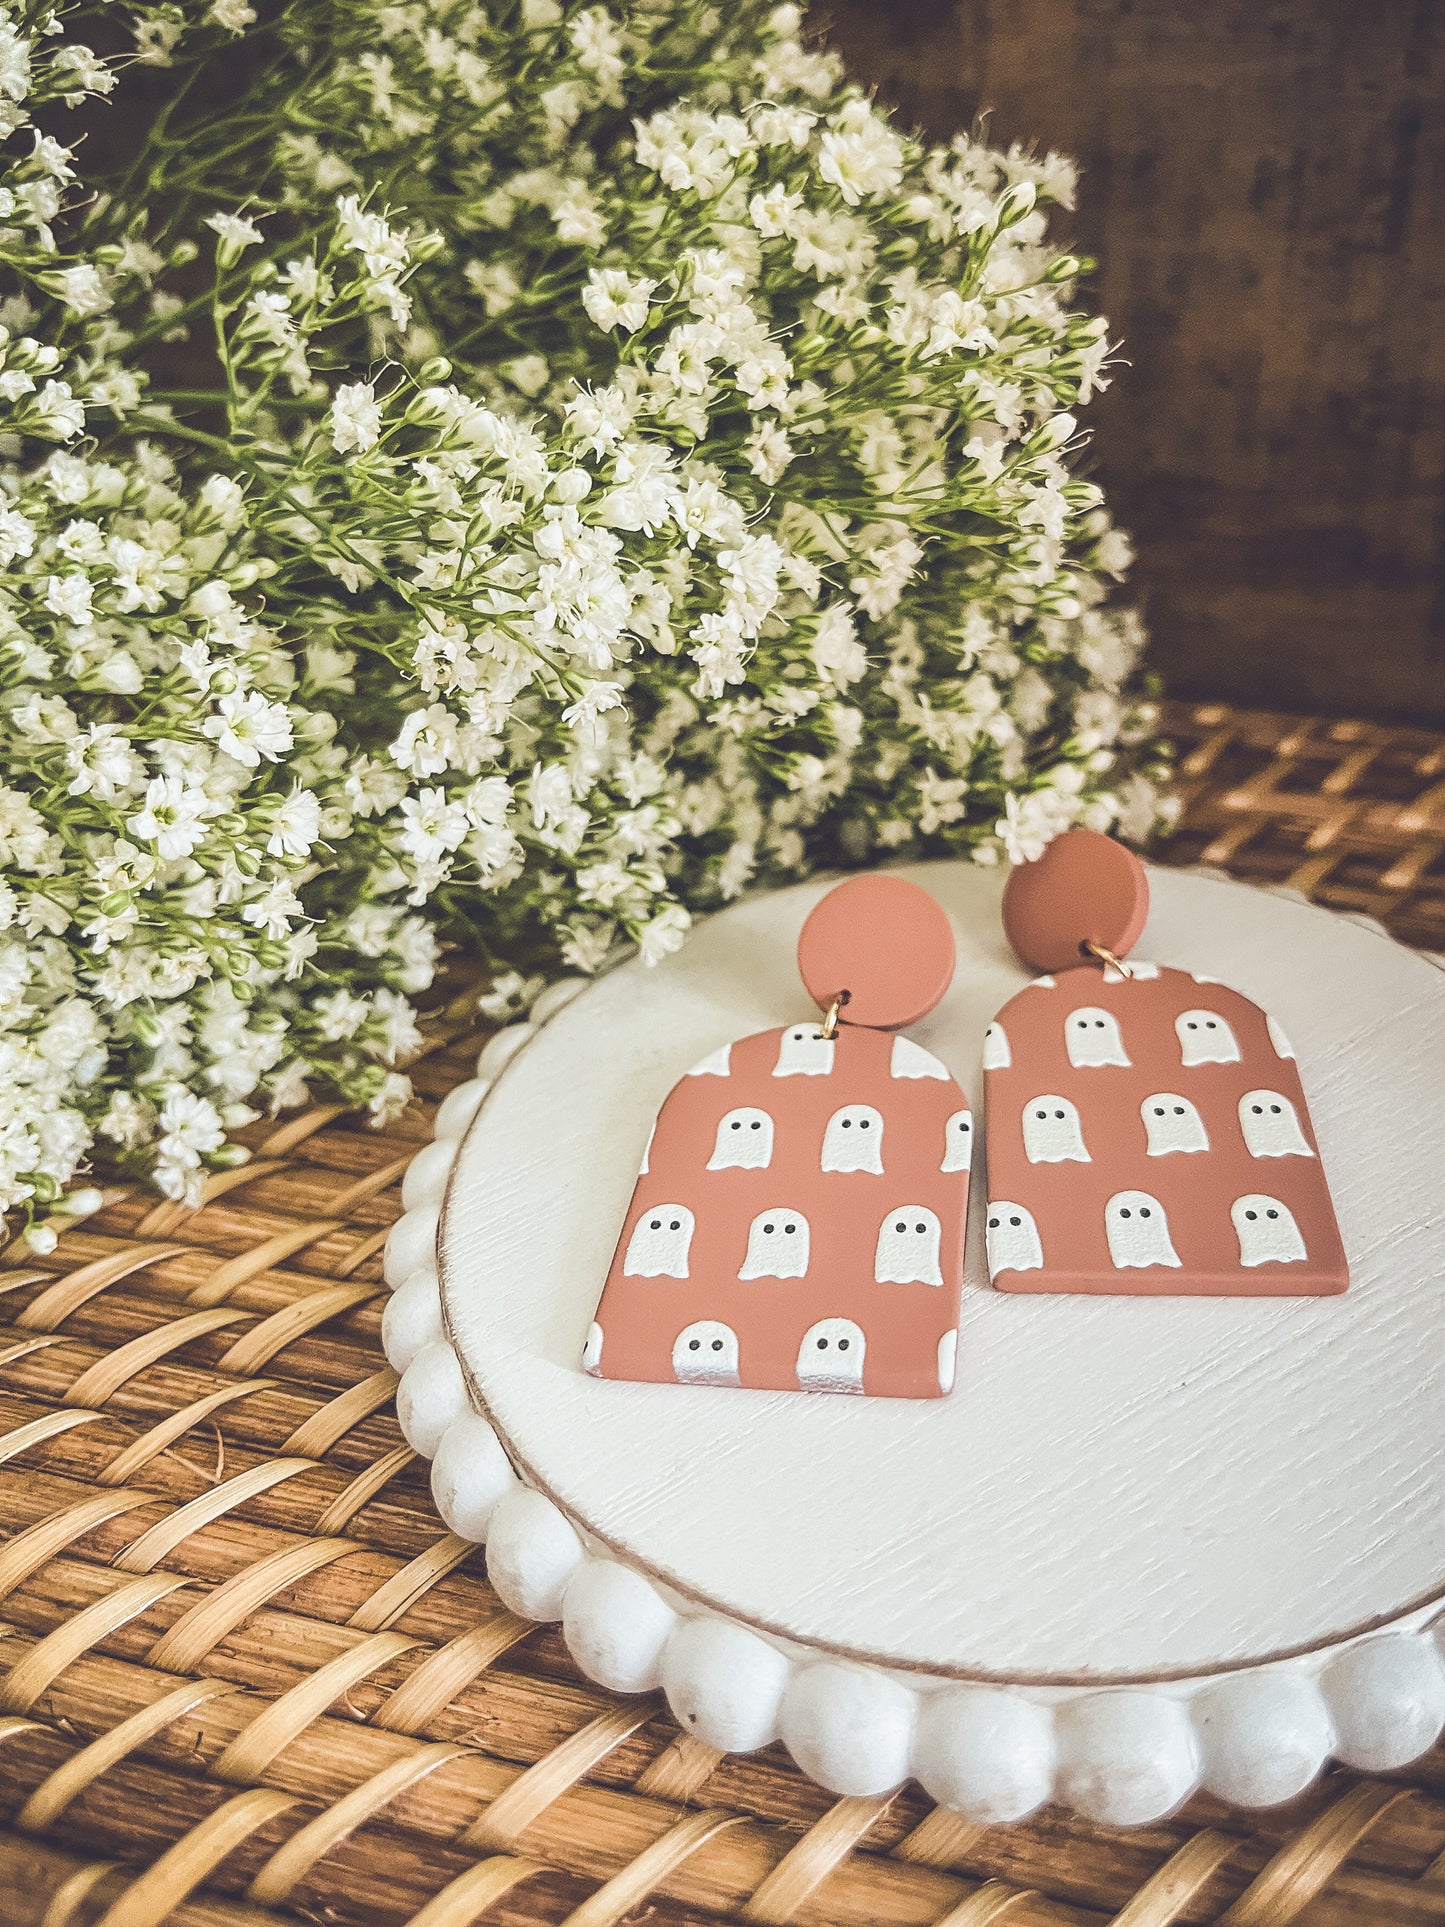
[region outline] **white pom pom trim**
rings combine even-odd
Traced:
[[[1105,1825],[1143,1825],[1163,1818],[1199,1787],[1240,1806],[1274,1805],[1301,1792],[1333,1756],[1365,1772],[1391,1771],[1427,1752],[1445,1727],[1445,1654],[1427,1629],[1430,1613],[1335,1649],[1229,1675],[1142,1687],[1058,1688],[904,1680],[890,1671],[797,1652],[719,1615],[694,1612],[601,1547],[590,1546],[554,1502],[519,1479],[491,1425],[469,1405],[460,1364],[442,1330],[436,1247],[442,1200],[458,1144],[498,1075],[544,1023],[587,987],[569,978],[541,993],[529,1021],[496,1032],[479,1055],[477,1077],[457,1087],[438,1110],[436,1140],[416,1155],[403,1183],[404,1213],[388,1235],[383,1272],[392,1292],[383,1316],[383,1348],[398,1374],[397,1417],[412,1448],[431,1459],[433,1501],[449,1530],[487,1546],[488,1576],[506,1606],[539,1623],[557,1622],[581,1671],[623,1694],[663,1689],[681,1727],[722,1751],[753,1752],[782,1737],[799,1766],[833,1794],[874,1797],[914,1777],[936,1801],[983,1823],[1008,1823],[1056,1800]]]

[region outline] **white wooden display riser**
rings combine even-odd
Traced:
[[[1297,1049],[1355,1278],[1345,1300],[1017,1298],[988,1290],[979,1234],[986,1177],[977,1169],[955,1393],[940,1404],[595,1382],[576,1362],[656,1106],[682,1069],[722,1041],[808,1014],[791,955],[800,923],[825,884],[749,901],[701,925],[682,954],[654,972],[629,963],[579,994],[549,992],[541,1024],[504,1031],[482,1055],[487,1074],[528,1045],[486,1095],[454,1166],[455,1137],[483,1092],[465,1087],[443,1109],[440,1141],[414,1164],[392,1253],[388,1349],[408,1371],[400,1405],[410,1433],[434,1449],[467,1402],[455,1354],[441,1339],[432,1239],[449,1173],[441,1266],[448,1330],[479,1408],[439,1455],[438,1499],[480,1537],[516,1466],[533,1492],[505,1499],[488,1551],[494,1578],[514,1559],[516,1601],[561,1612],[578,1658],[611,1685],[655,1685],[677,1649],[673,1701],[688,1698],[713,1623],[754,1630],[723,1667],[735,1686],[755,1659],[783,1732],[810,1771],[850,1792],[901,1762],[990,1818],[1052,1792],[1112,1818],[1149,1818],[1209,1771],[1207,1736],[1226,1754],[1215,1788],[1241,1800],[1283,1796],[1334,1747],[1380,1764],[1445,1714],[1445,1675],[1424,1626],[1445,1576],[1437,1300],[1444,1256],[1435,1150],[1445,1121],[1445,976],[1373,930],[1211,877],[1153,872],[1154,911],[1138,953],[1236,985],[1281,1018]],[[951,995],[913,1034],[949,1063],[981,1110],[980,1037],[992,1013],[1026,980],[998,934],[998,878],[957,864],[914,870],[954,917],[961,962]],[[1390,1701],[1389,1734],[1352,1736],[1329,1669]],[[842,1687],[884,1696],[852,1729],[875,1730],[869,1767],[841,1739]],[[968,1779],[956,1751],[1018,1767],[1011,1790]],[[946,1679],[1007,1682],[1009,1691],[935,1690]],[[1383,1624],[1398,1636],[1370,1640],[1348,1664],[1340,1649]],[[561,1575],[549,1598],[532,1569],[540,1557]],[[1238,1721],[1247,1698],[1274,1741]],[[704,1705],[690,1723],[733,1731]]]

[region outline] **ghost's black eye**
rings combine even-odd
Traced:
[[[1266,1211],[1266,1216],[1268,1219],[1275,1220],[1278,1218],[1279,1214],[1277,1210],[1271,1209]]]
[[[988,1228],[993,1229],[999,1227],[1000,1221],[998,1218],[990,1218],[988,1221]]]
[[[927,1229],[926,1223],[921,1222],[916,1225],[916,1231],[920,1234],[924,1234]]]
[[[1185,1108],[1181,1105],[1174,1106],[1174,1113],[1181,1116],[1185,1114]]]
[[[1195,1030],[1199,1027],[1196,1021],[1190,1020],[1186,1026],[1191,1030]]]
[[[1011,1226],[1017,1227],[1021,1225],[1021,1218],[1017,1216],[1012,1216],[1009,1221]]]
[[[866,1119],[859,1119],[859,1128],[865,1130],[870,1128],[870,1120]]]
[[[828,1339],[820,1337],[816,1342],[818,1350],[826,1350],[828,1345]]]
[[[754,1131],[761,1130],[761,1125],[760,1121],[753,1121],[749,1127]]]
[[[1206,1028],[1213,1030],[1218,1027],[1214,1020],[1206,1020]]]
[[[1281,1110],[1281,1106],[1277,1104],[1271,1104],[1269,1108],[1272,1114],[1280,1114]]]
[[[1064,1110],[1060,1109],[1055,1112],[1055,1118],[1062,1120],[1065,1116]]]
[[[774,1225],[770,1222],[764,1224],[763,1229],[765,1235],[771,1235],[774,1230]]]
[[[1106,1026],[1104,1020],[1095,1019],[1095,1028],[1105,1028]]]
[[[1129,1207],[1122,1207],[1120,1213],[1121,1218],[1127,1219],[1132,1215]]]
[[[1047,1117],[1047,1112],[1041,1109],[1036,1111],[1036,1117],[1041,1120],[1045,1120]]]
[[[783,1228],[786,1235],[793,1235],[796,1229],[795,1225],[788,1223]]]
[[[695,1338],[689,1342],[689,1351],[697,1351],[701,1345],[701,1341]]]
[[[850,1342],[847,1338],[843,1338],[838,1341],[840,1351],[849,1349]]]
[[[906,1232],[907,1227],[905,1221],[895,1221],[895,1230],[901,1233]]]
[[[669,1228],[675,1231],[681,1228],[680,1220],[672,1220]]]
[[[730,1129],[734,1131],[739,1131],[742,1127],[741,1122],[735,1119],[730,1125]]]
[[[1253,1210],[1247,1210],[1245,1214],[1246,1219],[1250,1221],[1255,1221],[1259,1214]]]
[[[1140,1207],[1140,1218],[1149,1218],[1151,1215],[1151,1210],[1147,1207]]]
[[[661,1220],[651,1220],[648,1228],[657,1229],[661,1228]]]
[[[713,1340],[711,1348],[716,1352],[720,1351],[724,1349],[724,1341],[719,1338]]]
[[[1164,1107],[1156,1106],[1154,1110],[1154,1114],[1159,1117],[1163,1117],[1165,1113]]]
[[[841,1128],[851,1128],[852,1121],[850,1119],[844,1118],[841,1124]]]

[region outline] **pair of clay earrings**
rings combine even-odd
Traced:
[[[681,1078],[661,1107],[584,1352],[586,1370],[608,1378],[907,1397],[942,1397],[954,1382],[974,1122],[963,1091],[940,1060],[901,1032],[940,1002],[955,974],[953,932],[941,907],[919,885],[882,873],[839,884],[808,915],[798,945],[799,972],[823,1019],[756,1034],[715,1051]],[[1001,1009],[984,1038],[989,1200],[984,1233],[990,1279],[999,1291],[1153,1295],[1325,1295],[1345,1290],[1348,1270],[1293,1053],[1280,1027],[1249,999],[1209,978],[1127,958],[1148,916],[1148,881],[1138,858],[1104,836],[1073,830],[1009,877],[1001,914],[1014,950],[1039,976]]]

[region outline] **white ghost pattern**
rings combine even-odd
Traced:
[[[1117,1268],[1179,1267],[1181,1263],[1171,1243],[1166,1214],[1156,1197],[1141,1191],[1123,1191],[1110,1198],[1105,1208],[1105,1224],[1112,1264]]]
[[[806,1331],[799,1349],[796,1370],[799,1388],[804,1391],[859,1393],[863,1392],[863,1376],[866,1342],[861,1328],[851,1320],[835,1317],[818,1321]]]
[[[672,1364],[675,1378],[682,1383],[735,1386],[739,1384],[739,1346],[736,1334],[728,1325],[716,1320],[700,1320],[688,1326],[679,1335],[672,1349]]]
[[[940,1168],[943,1173],[970,1171],[973,1145],[973,1129],[971,1113],[965,1108],[953,1113],[946,1121],[944,1136],[944,1153]]]
[[[893,1038],[890,1061],[890,1076],[895,1079],[933,1079],[945,1081],[950,1077],[947,1069],[937,1058],[909,1038],[899,1035]]]
[[[738,1276],[743,1281],[761,1278],[800,1278],[806,1275],[809,1262],[810,1238],[808,1220],[795,1210],[783,1207],[773,1207],[758,1214],[750,1224],[746,1255]]]
[[[958,1333],[955,1328],[943,1334],[939,1339],[937,1353],[938,1381],[940,1392],[945,1395],[952,1391],[955,1380]]]
[[[1304,1136],[1295,1107],[1289,1098],[1275,1090],[1259,1089],[1248,1092],[1239,1100],[1238,1113],[1246,1147],[1252,1157],[1313,1156],[1314,1152]]]
[[[823,1038],[818,1023],[791,1026],[781,1034],[778,1057],[772,1072],[775,1077],[802,1075],[812,1076],[832,1074],[836,1044],[833,1040]]]
[[[582,1364],[584,1371],[594,1376],[599,1375],[604,1341],[604,1334],[601,1325],[595,1321],[590,1325],[582,1354]]]
[[[874,1278],[877,1283],[921,1283],[936,1287],[943,1284],[940,1266],[941,1226],[936,1214],[927,1208],[915,1205],[903,1205],[891,1210],[881,1224],[876,1245]]]
[[[1186,1068],[1212,1063],[1231,1063],[1241,1061],[1240,1048],[1231,1027],[1218,1013],[1205,1009],[1192,1009],[1184,1012],[1174,1021],[1181,1048],[1181,1061]]]
[[[1205,1125],[1195,1105],[1186,1098],[1171,1092],[1160,1092],[1147,1097],[1141,1105],[1141,1116],[1147,1132],[1149,1157],[1158,1157],[1174,1153],[1208,1152],[1210,1144]]]
[[[1025,1154],[1031,1163],[1092,1162],[1084,1142],[1078,1109],[1070,1100],[1057,1095],[1046,1094],[1030,1100],[1023,1108],[1022,1123]]]
[[[1004,1270],[1022,1271],[1043,1268],[1044,1256],[1035,1220],[1026,1208],[1006,1199],[990,1203],[986,1224],[987,1258],[991,1280]]]
[[[767,1113],[755,1107],[746,1106],[727,1111],[718,1123],[714,1147],[707,1170],[738,1169],[766,1169],[771,1161],[774,1138],[774,1122]]]
[[[883,1174],[882,1148],[884,1120],[874,1107],[854,1103],[836,1110],[826,1123],[821,1150],[821,1168],[823,1172]]]
[[[694,1230],[694,1216],[687,1207],[677,1204],[661,1204],[650,1209],[639,1219],[631,1235],[623,1267],[624,1276],[687,1278],[690,1246]]]
[[[1007,1034],[1000,1024],[993,1022],[986,1029],[983,1041],[982,1065],[985,1071],[1011,1068],[1011,1051]]]
[[[1269,1038],[1277,1056],[1282,1059],[1295,1060],[1296,1054],[1288,1036],[1276,1019],[1271,1015],[1266,1014],[1266,1021]]]
[[[686,1075],[693,1077],[708,1075],[726,1077],[730,1075],[730,1052],[732,1047],[729,1043],[719,1047],[690,1068]]]
[[[1248,1194],[1236,1200],[1231,1208],[1231,1217],[1239,1241],[1241,1266],[1251,1268],[1270,1262],[1287,1263],[1305,1261],[1308,1251],[1291,1211],[1278,1199],[1262,1194]]]
[[[1117,1018],[1105,1008],[1089,1006],[1077,1009],[1069,1014],[1064,1023],[1065,1041],[1070,1063],[1074,1067],[1130,1066],[1131,1062],[1124,1047]]]

